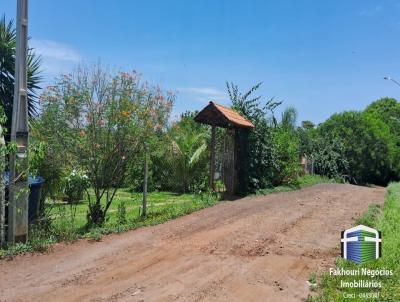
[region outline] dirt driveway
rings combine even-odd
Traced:
[[[227,202],[157,226],[147,227],[121,234],[104,237],[102,242],[93,243],[83,240],[70,245],[58,244],[52,253],[20,256],[11,261],[0,261],[0,301],[198,301],[304,301],[308,293],[307,280],[312,272],[329,267],[340,253],[339,247],[340,231],[352,225],[355,219],[367,209],[370,203],[383,203],[384,189],[335,184],[319,184],[302,190],[259,197],[250,197],[232,202]]]

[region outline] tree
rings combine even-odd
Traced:
[[[364,112],[370,113],[376,113],[378,117],[385,121],[389,124],[397,129],[400,128],[399,122],[398,124],[395,120],[400,118],[400,103],[398,103],[396,99],[392,98],[385,97],[377,100],[368,105]]]
[[[168,151],[166,158],[167,172],[169,174],[166,180],[172,190],[181,193],[205,189],[207,178],[207,173],[208,157],[207,146],[210,138],[206,126],[196,123],[194,120],[195,113],[187,112],[181,116],[181,119],[172,126],[168,134],[170,141]]]
[[[300,139],[295,127],[297,115],[296,109],[292,107],[289,107],[283,111],[281,123],[273,129],[273,144],[275,152],[277,168],[276,174],[273,183],[278,184],[283,182],[294,183],[297,179],[300,172],[300,164],[299,160],[300,156]]]
[[[41,96],[43,107],[41,117],[41,122],[53,127],[42,133],[42,138],[51,142],[58,150],[63,149],[62,153],[71,166],[81,168],[87,175],[94,192],[94,197],[87,190],[88,206],[87,219],[89,225],[100,225],[104,223],[109,208],[119,187],[123,182],[126,172],[127,164],[138,150],[139,140],[139,114],[142,110],[141,104],[144,93],[139,84],[138,74],[132,73],[125,73],[111,74],[99,65],[91,67],[82,66],[72,75],[67,75],[60,77],[54,86],[50,86]]]
[[[390,175],[391,180],[398,180],[400,177],[400,103],[396,99],[392,98],[385,97],[378,100],[372,103],[364,110],[366,114],[371,114],[380,120],[389,127],[390,132],[393,137],[393,141],[396,146],[393,157],[392,163],[391,176]]]
[[[294,130],[296,125],[297,115],[297,110],[293,107],[288,107],[283,111],[282,115],[281,124],[283,128],[290,130]]]
[[[146,84],[142,89],[139,97],[137,101],[138,115],[137,123],[141,139],[140,140],[144,159],[143,172],[143,188],[142,211],[142,216],[146,216],[147,212],[148,177],[149,175],[149,157],[157,150],[158,134],[166,127],[173,104],[175,96],[172,92],[169,92],[165,95],[159,87],[148,87]]]
[[[302,156],[310,156],[314,150],[315,138],[315,133],[316,133],[314,124],[310,121],[302,121],[301,123],[301,127],[297,127],[297,131],[299,138],[299,154]]]
[[[308,120],[303,121],[301,123],[301,127],[304,129],[308,129],[306,130],[313,129],[314,129],[315,125],[314,123]]]
[[[342,180],[344,175],[349,174],[349,164],[345,154],[346,149],[344,143],[340,138],[327,136],[321,136],[316,138],[313,142],[312,151],[311,156],[314,162],[314,169],[315,173],[320,175],[324,175],[332,179]]]
[[[4,14],[0,21],[0,99],[7,118],[6,127],[9,131],[11,127],[12,108],[14,93],[15,56],[16,46],[16,33],[13,21],[6,22]],[[40,72],[41,59],[34,53],[33,49],[28,49],[28,112],[31,118],[38,113],[39,104],[37,96],[37,92],[40,88],[39,85],[42,79]]]
[[[270,100],[262,107],[260,103],[260,96],[254,97],[251,95],[262,85],[259,83],[254,86],[244,94],[240,93],[237,85],[227,83],[227,90],[234,109],[249,120],[255,125],[254,129],[238,129],[235,135],[235,139],[239,147],[237,151],[237,160],[241,163],[237,172],[238,176],[237,193],[243,195],[257,191],[258,189],[267,187],[273,185],[278,167],[275,150],[273,144],[273,129],[277,123],[273,113],[274,111],[282,102],[277,102],[273,99]],[[271,117],[267,116],[271,113]]]
[[[358,183],[367,183],[384,184],[388,182],[390,178],[395,149],[395,141],[388,126],[374,114],[368,112],[348,111],[339,114],[335,114],[318,127],[319,136],[329,140],[327,141],[339,140],[343,143],[344,149],[344,156],[348,163],[348,171],[340,171],[347,175]]]

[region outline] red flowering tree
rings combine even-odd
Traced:
[[[126,174],[127,165],[151,135],[158,129],[164,128],[173,102],[167,101],[159,89],[154,89],[140,83],[139,77],[135,72],[131,73],[120,72],[116,75],[112,75],[99,66],[89,67],[81,67],[72,76],[63,76],[56,84],[45,91],[41,98],[43,109],[41,119],[54,127],[48,130],[48,138],[61,149],[71,165],[78,167],[86,172],[94,192],[94,198],[87,192],[89,203],[87,217],[88,225],[100,225],[104,223],[107,211],[111,205],[118,188],[122,185]]]

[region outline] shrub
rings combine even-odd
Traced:
[[[299,158],[299,139],[297,135],[294,130],[286,128],[281,126],[276,128],[273,135],[273,144],[275,149],[277,169],[275,174],[275,178],[273,182],[274,185],[280,184],[284,182],[290,184],[295,185],[298,177],[301,171],[300,163]]]
[[[127,223],[126,214],[126,208],[124,203],[122,202],[121,201],[118,205],[117,214],[117,218],[118,224],[122,225]]]
[[[94,228],[92,229],[91,229],[89,233],[88,233],[86,237],[91,241],[95,241],[98,242],[102,240],[102,230],[99,228]]]
[[[341,180],[346,173],[347,175],[349,165],[345,155],[345,147],[343,142],[339,139],[332,139],[321,137],[314,141],[313,151],[310,158],[314,161],[314,170],[317,174],[326,176],[332,179]]]
[[[74,169],[64,180],[64,189],[63,191],[67,198],[68,203],[73,204],[71,203],[76,203],[83,199],[83,195],[85,191],[89,186],[90,185],[89,183],[88,176],[84,173],[82,171],[78,171]]]
[[[374,114],[354,111],[350,111],[339,114],[334,114],[329,119],[319,126],[318,131],[320,136],[324,141],[333,142],[342,141],[341,152],[348,163],[348,167],[347,171],[338,171],[341,173],[350,175],[350,179],[363,184],[367,183],[386,184],[390,179],[391,172],[395,151],[395,140],[391,134],[388,126]]]

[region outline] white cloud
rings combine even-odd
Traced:
[[[213,87],[181,87],[183,88],[178,88],[178,92],[183,94],[188,97],[194,100],[202,103],[206,103],[210,101],[218,101],[223,102],[227,100],[228,98],[227,94],[223,91],[220,90]]]
[[[41,66],[47,82],[51,82],[55,76],[58,76],[59,74],[71,72],[77,65],[82,59],[82,58],[79,52],[71,46],[66,44],[49,40],[45,40],[33,39],[29,41],[29,46],[34,49],[35,53],[41,56],[42,60],[42,66]]]
[[[44,58],[54,59],[57,60],[74,62],[78,62],[82,59],[79,53],[69,45],[49,40],[40,40],[32,39],[30,42],[30,46],[35,49],[36,53],[40,54]]]

